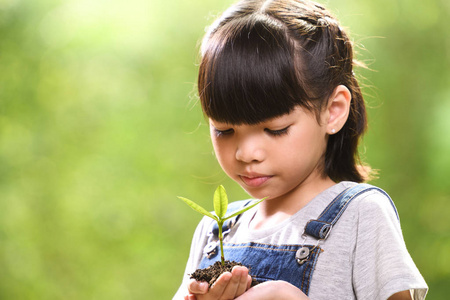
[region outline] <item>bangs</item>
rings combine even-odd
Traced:
[[[308,106],[305,92],[301,87],[297,78],[295,69],[294,46],[287,37],[284,28],[272,21],[246,21],[241,19],[230,22],[211,34],[206,43],[200,67],[198,82],[199,94],[204,113],[211,119],[232,124],[256,124],[272,118],[286,114],[293,110],[296,105]]]

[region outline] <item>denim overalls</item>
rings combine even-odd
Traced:
[[[300,244],[292,245],[276,245],[257,243],[252,242],[239,244],[224,243],[224,255],[227,260],[239,262],[248,267],[252,276],[258,281],[262,282],[270,280],[281,280],[286,281],[296,286],[308,296],[310,284],[315,266],[322,250],[320,246],[320,242],[324,241],[329,235],[333,226],[338,220],[353,199],[363,193],[372,190],[377,190],[388,197],[398,217],[397,212],[393,203],[389,196],[382,190],[374,186],[367,184],[358,184],[345,190],[336,197],[324,210],[316,220],[312,219],[305,226],[303,235],[299,238]],[[220,260],[218,245],[218,227],[216,223],[210,234],[209,240],[204,249],[204,256],[198,268],[204,268],[212,264],[216,261]],[[226,215],[233,211],[235,211],[248,204],[251,201],[238,201],[230,204]],[[224,236],[228,233],[239,218],[237,215],[236,219],[232,219],[225,223],[223,229]],[[315,245],[305,245],[306,234],[318,240]]]

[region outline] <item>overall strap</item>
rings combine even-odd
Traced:
[[[316,220],[313,219],[308,222],[305,227],[305,233],[320,240],[328,237],[331,229],[341,216],[351,201],[358,196],[366,192],[373,190],[377,190],[386,196],[389,200],[394,209],[398,220],[399,218],[398,213],[392,200],[386,192],[379,188],[368,184],[358,184],[349,188],[348,188],[338,195],[324,210]]]

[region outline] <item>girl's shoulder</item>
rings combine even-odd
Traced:
[[[306,221],[305,232],[317,238],[325,238],[330,230],[335,233],[339,232],[348,236],[356,235],[359,232],[371,231],[378,226],[380,222],[394,224],[391,228],[387,229],[397,231],[399,227],[397,211],[394,204],[388,194],[383,190],[375,186],[367,184],[359,184],[352,182],[340,182],[322,193],[314,199],[309,207],[305,207],[305,211],[300,213],[298,217],[300,221],[305,222],[299,218],[306,213],[307,219]]]
[[[342,181],[322,192],[306,205],[301,214],[307,212],[313,215],[317,214],[322,214],[328,210],[339,210],[343,208],[342,213],[346,210],[365,209],[369,209],[372,207],[385,207],[391,210],[397,215],[397,212],[394,203],[388,193],[376,186],[364,183],[360,184],[350,181]]]
[[[315,207],[311,207],[312,213],[308,216],[313,218],[306,222],[311,223],[310,228],[322,228],[322,223],[329,223],[335,233],[340,230],[349,235],[354,235],[368,231],[379,230],[383,227],[388,232],[400,232],[400,225],[397,210],[394,203],[388,194],[382,188],[367,184],[359,184],[352,182],[342,182],[337,184],[328,190],[323,192]],[[385,225],[380,226],[381,222]]]
[[[366,239],[368,246],[372,243],[371,239],[381,237],[391,239],[402,240],[402,236],[399,216],[394,203],[389,194],[382,189],[373,185],[363,184],[354,184],[350,186],[357,192],[353,194],[351,200],[336,227],[336,230],[343,230],[348,233],[349,237],[360,244]]]
[[[329,199],[329,207],[334,202],[338,201],[340,206],[348,206],[350,210],[357,210],[360,212],[381,211],[385,211],[390,214],[395,215],[398,219],[398,213],[393,200],[387,192],[381,188],[367,183],[358,183],[347,181],[345,181],[338,184],[333,187],[333,200]]]
[[[399,221],[398,213],[394,202],[388,193],[379,187],[367,184],[359,184],[354,186],[351,188],[357,190],[353,197],[354,206],[357,210],[360,216],[365,216],[369,218],[372,216],[372,218],[382,218],[395,219]]]

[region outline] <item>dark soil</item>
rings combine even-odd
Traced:
[[[221,274],[225,272],[231,272],[234,266],[243,266],[242,264],[234,261],[230,261],[226,260],[224,266],[222,266],[221,261],[217,261],[212,265],[206,268],[202,269],[197,269],[194,273],[190,274],[190,278],[199,281],[203,281],[208,282],[210,287],[211,287]],[[252,278],[252,282],[251,286],[257,285],[259,282]]]

